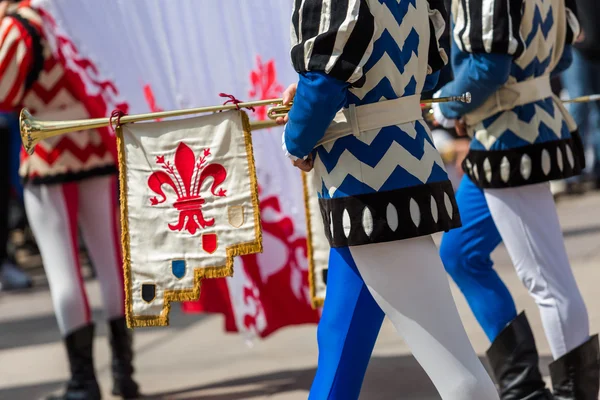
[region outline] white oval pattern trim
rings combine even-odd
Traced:
[[[558,165],[558,169],[562,172],[564,167],[563,162],[563,158],[562,151],[560,151],[560,147],[557,147],[556,150],[556,162]]]
[[[574,156],[570,145],[567,144],[566,147],[567,157],[570,167],[573,168],[574,166]]]
[[[525,180],[528,180],[531,175],[532,169],[532,165],[531,158],[526,154],[524,154],[521,159],[520,167],[520,171],[522,176]]]
[[[374,229],[374,224],[372,214],[370,211],[368,207],[365,207],[363,211],[362,219],[362,223],[364,231],[365,231],[366,235],[370,237]]]
[[[506,156],[504,156],[501,161],[500,166],[500,173],[502,181],[506,183],[509,179],[510,177],[510,163]]]
[[[444,201],[446,209],[450,218],[452,219],[453,217],[453,206],[450,198],[448,194],[446,193],[444,193]]]
[[[398,229],[399,225],[399,221],[398,214],[397,210],[393,204],[389,203],[386,210],[386,217],[388,225],[393,232],[394,230],[394,232]]]
[[[409,205],[409,207],[411,218],[413,222],[417,228],[419,227],[421,220],[421,215],[418,203],[412,198],[411,199]]]
[[[472,174],[472,164],[469,159],[466,159],[465,166],[466,164],[467,172],[470,174]]]
[[[547,149],[542,150],[541,159],[541,164],[543,173],[547,176],[550,172],[551,168],[551,160],[550,155]]]
[[[473,174],[475,178],[478,182],[479,178],[478,168],[476,164],[473,167]]]
[[[348,238],[351,230],[351,223],[349,214],[346,208],[343,213],[343,218],[342,220],[344,236],[345,234],[346,238]]]
[[[334,232],[333,215],[331,211],[329,215],[330,219],[330,230],[331,238],[335,237],[334,236]]]
[[[439,214],[438,213],[438,208],[437,203],[434,197],[432,195],[431,197],[431,211],[434,222],[437,223]]]
[[[483,164],[484,171],[487,182],[491,182],[492,178],[492,169],[491,164],[489,160],[489,158],[486,158]]]

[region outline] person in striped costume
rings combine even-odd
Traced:
[[[551,90],[550,77],[566,70],[571,58],[571,45],[579,31],[574,0],[452,0],[452,64],[455,79],[436,94],[442,96],[469,91],[473,95],[471,104],[441,104],[435,107],[436,120],[444,123],[455,120],[458,128],[472,137],[469,153],[463,164],[465,175],[456,195],[464,226],[444,234],[440,251],[446,269],[462,291],[478,321],[492,343],[487,353],[504,399],[566,399],[597,400],[600,381],[598,335],[590,336],[587,310],[576,283],[567,255],[549,181],[571,177],[581,172],[584,162],[581,142],[572,119]],[[520,278],[538,305],[554,360],[550,367],[554,398],[545,386],[538,367],[538,354],[531,328],[524,313],[518,314],[510,292],[493,268],[491,253],[503,240]]]
[[[138,386],[132,378],[133,368],[132,363],[133,353],[131,339],[124,317],[124,293],[116,192],[116,159],[106,132],[89,130],[40,141],[32,155],[22,153],[20,174],[24,182],[24,201],[29,220],[40,250],[60,330],[64,338],[70,364],[71,376],[64,394],[48,397],[54,399],[101,399],[101,393],[95,376],[92,352],[94,333],[91,311],[81,274],[77,242],[79,225],[96,270],[103,297],[113,353],[114,394],[127,398],[138,398]],[[0,16],[0,109],[9,111],[27,107],[40,119],[53,120],[69,120],[105,116],[107,110],[100,89],[97,95],[86,94],[89,83],[71,68],[80,60],[67,59],[61,50],[56,54],[51,51],[48,40],[51,32],[45,31],[40,13],[24,0],[14,12]]]
[[[433,88],[447,59],[437,40],[445,28],[442,1],[410,0],[295,0],[292,18],[292,62],[300,81],[284,92],[284,103],[293,102],[290,112],[280,123],[285,123],[282,145],[296,167],[317,174],[317,189],[326,234],[331,246],[327,283],[327,294],[318,331],[319,358],[317,372],[309,395],[310,399],[358,399],[366,369],[384,317],[389,317],[431,379],[444,400],[468,399],[489,400],[498,399],[497,391],[471,346],[454,303],[437,249],[430,234],[461,226],[452,186],[422,116],[420,105],[420,92]]]

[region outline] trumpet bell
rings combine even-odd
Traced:
[[[24,107],[20,113],[20,132],[23,145],[28,154],[32,154],[37,144],[42,140],[67,133],[100,128],[110,126],[110,118],[104,118],[66,121],[42,121],[38,120]]]

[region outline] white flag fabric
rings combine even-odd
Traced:
[[[262,239],[257,185],[249,123],[246,114],[240,111],[231,111],[206,116],[170,121],[128,124],[119,128],[119,163],[121,190],[121,214],[125,260],[126,312],[129,326],[168,326],[169,301],[198,300],[201,279],[233,276],[233,257],[262,252]]]
[[[290,22],[293,0],[259,0],[251,1],[229,0],[139,0],[84,1],[70,0],[33,0],[32,4],[42,9],[45,23],[54,39],[51,43],[78,73],[89,75],[89,80],[100,83],[102,87],[115,87],[120,99],[128,104],[128,114],[217,105],[228,99],[218,97],[221,92],[234,95],[241,100],[256,100],[280,97],[284,88],[298,78],[290,63]],[[200,303],[185,303],[184,310],[192,312],[219,312],[225,315],[227,331],[240,332],[253,336],[265,337],[284,326],[317,322],[320,314],[311,308],[311,303],[319,304],[318,299],[311,299],[308,271],[309,266],[305,201],[301,175],[284,155],[281,146],[281,128],[253,132],[263,231],[264,253],[235,258],[235,275],[229,278],[204,280]],[[251,119],[265,119],[265,106],[248,113]],[[310,277],[323,277],[319,269]],[[310,193],[310,201],[317,202],[314,193]],[[313,225],[313,229],[322,231],[322,226]]]

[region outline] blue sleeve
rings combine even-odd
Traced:
[[[452,102],[440,103],[440,110],[446,118],[453,119],[458,119],[463,115],[468,113],[480,107],[487,99],[491,95],[506,83],[510,75],[511,67],[514,57],[508,54],[486,53],[474,53],[469,55],[461,63],[461,67],[455,76],[453,81],[442,88],[441,97],[459,95],[470,91],[472,99],[470,103]]]
[[[441,70],[439,70],[431,74],[427,75],[426,78],[423,89],[422,91],[425,92],[433,90],[436,86],[438,82],[440,75]],[[442,68],[448,68],[448,66],[446,66]]]
[[[284,136],[284,143],[289,154],[299,158],[303,158],[310,154],[317,143],[324,135],[326,130],[333,120],[337,112],[345,106],[349,84],[320,72],[308,72],[300,75],[296,93],[292,107],[288,114],[288,121],[285,127]]]
[[[572,45],[566,45],[564,49],[563,53],[558,63],[555,68],[551,73],[551,77],[554,77],[560,74],[569,68],[573,60]]]

